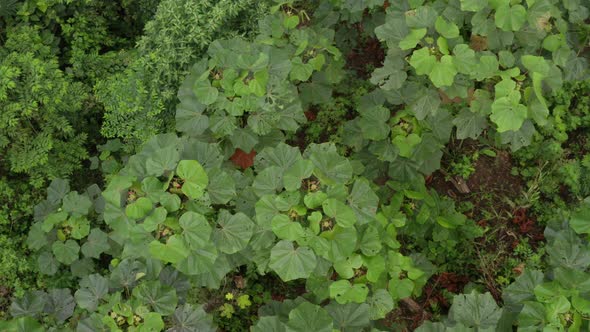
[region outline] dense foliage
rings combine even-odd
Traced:
[[[590,6],[578,0],[446,0],[202,1],[170,0],[155,1],[29,0],[0,4],[0,27],[7,26],[0,50],[0,171],[0,248],[3,252],[0,292],[13,300],[0,302],[0,329],[11,331],[407,331],[585,331],[590,329],[590,243],[590,179],[585,173],[590,167],[590,75],[588,52],[590,45]]]

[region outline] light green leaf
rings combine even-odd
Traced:
[[[283,170],[277,166],[272,166],[265,169],[257,175],[252,185],[255,193],[260,197],[269,194],[274,194],[283,187],[283,181],[282,177],[283,173]]]
[[[321,307],[308,302],[303,302],[289,313],[289,319],[287,323],[286,332],[333,332],[333,320],[327,312]]]
[[[522,5],[518,5],[510,6],[508,2],[507,2],[496,9],[495,18],[495,22],[496,26],[505,31],[519,31],[526,21],[527,14],[526,10]]]
[[[217,330],[214,326],[213,322],[212,315],[206,313],[201,306],[201,307],[194,306],[190,304],[184,304],[176,309],[172,318],[173,325],[170,329],[171,332],[191,332],[195,331],[204,332],[214,332]]]
[[[451,86],[453,85],[454,79],[457,73],[457,69],[453,63],[453,57],[449,55],[444,55],[440,60],[440,62],[435,65],[429,75],[429,77],[433,83],[436,87]]]
[[[41,228],[46,233],[53,229],[55,226],[60,224],[66,220],[69,214],[64,211],[60,211],[62,212],[58,212],[50,214],[44,219]]]
[[[292,221],[287,215],[282,214],[278,214],[271,220],[272,230],[278,238],[284,240],[295,241],[301,238],[305,235],[304,229],[300,223],[296,221]]]
[[[206,80],[197,80],[194,84],[193,91],[200,102],[205,105],[209,105],[214,103],[218,99],[219,92],[216,87],[212,87],[209,81],[205,79]]]
[[[416,46],[420,41],[426,34],[427,30],[426,28],[421,28],[423,29],[414,29],[410,30],[410,32],[404,39],[399,42],[399,47],[403,50],[408,50],[416,47]]]
[[[144,197],[140,197],[134,202],[126,206],[125,211],[126,215],[130,218],[135,220],[143,218],[148,215],[148,213],[152,210],[153,206],[152,201],[148,198]]]
[[[347,332],[360,331],[364,330],[368,326],[370,325],[369,309],[369,305],[365,303],[361,304],[350,303],[343,305],[332,302],[325,307],[325,308],[333,318],[335,326],[334,327],[339,331]]]
[[[414,147],[418,145],[421,141],[421,137],[414,133],[412,133],[405,137],[401,135],[395,136],[392,142],[399,150],[399,154],[400,156],[408,158],[412,156]]]
[[[461,10],[463,11],[478,12],[482,10],[487,7],[488,3],[488,0],[460,0]]]
[[[327,194],[321,191],[316,191],[318,192],[313,192],[309,193],[304,196],[304,205],[310,209],[314,209],[322,205],[323,202],[328,198]]]
[[[160,203],[164,209],[165,208],[167,212],[174,212],[178,210],[180,208],[181,202],[180,198],[176,194],[164,193],[160,199]]]
[[[381,237],[378,228],[370,224],[365,230],[361,238],[360,244],[360,248],[363,254],[367,256],[375,256],[381,251],[382,247]]]
[[[164,147],[151,152],[146,162],[146,167],[147,175],[156,176],[156,177],[160,176],[164,173],[175,169],[179,158],[179,152],[173,147]]]
[[[394,302],[390,294],[384,289],[377,289],[373,294],[367,301],[370,307],[369,311],[370,319],[373,320],[378,320],[383,318],[390,312],[394,309]]]
[[[164,207],[160,206],[153,210],[153,211],[150,215],[145,218],[143,223],[142,224],[143,228],[148,232],[152,232],[156,230],[160,224],[164,223],[165,220],[167,215],[167,211]]]
[[[238,213],[232,216],[228,211],[222,210],[219,215],[213,238],[219,250],[220,251],[227,254],[233,254],[245,248],[249,242],[253,234],[254,223],[243,213]]]
[[[68,240],[64,243],[60,241],[54,242],[52,246],[52,251],[57,261],[67,265],[71,264],[79,258],[79,253],[80,247],[76,241],[72,240]]]
[[[340,183],[346,183],[352,176],[352,166],[347,158],[342,157],[335,151],[314,151],[309,158],[315,166],[314,170],[314,174],[322,182],[328,185]]]
[[[411,295],[414,290],[415,286],[414,282],[412,280],[405,278],[407,279],[394,279],[390,280],[389,285],[389,292],[393,299],[398,300],[412,296]]]
[[[290,241],[283,240],[279,242],[272,248],[271,253],[269,267],[275,271],[283,281],[288,281],[303,278],[308,278],[316,267],[317,263],[316,257],[312,250],[306,247],[299,247],[295,249]]]
[[[283,26],[288,29],[292,29],[296,28],[299,24],[300,21],[298,16],[296,15],[290,15],[292,16],[287,16],[283,21]]]
[[[435,55],[431,55],[429,49],[425,47],[418,50],[414,51],[410,59],[410,64],[415,70],[418,75],[429,75],[437,63]]]
[[[493,298],[489,293],[479,294],[473,292],[470,294],[465,294],[454,296],[453,304],[449,312],[449,319],[454,322],[460,323],[470,328],[481,329],[491,329],[495,328],[503,311],[498,306]]]
[[[74,191],[67,194],[63,199],[63,203],[62,207],[64,211],[73,214],[84,215],[88,214],[89,209],[92,207],[92,201],[85,195],[81,195]]]
[[[340,277],[344,279],[350,279],[354,277],[355,269],[359,269],[362,265],[362,257],[359,255],[354,255],[343,260],[338,261],[334,263],[334,268]]]
[[[313,65],[308,63],[303,63],[301,57],[296,57],[291,60],[292,68],[290,74],[290,79],[293,80],[306,81],[310,78],[313,71]]]
[[[217,168],[210,170],[208,174],[210,179],[207,191],[213,204],[225,204],[232,199],[236,195],[235,182],[231,176],[225,172]]]
[[[539,56],[527,55],[529,54],[521,56],[521,61],[524,66],[528,71],[538,73],[544,76],[548,74],[550,69],[549,65],[544,57]]]
[[[584,204],[579,208],[571,215],[569,223],[572,228],[576,233],[581,234],[590,234],[590,204]]]
[[[358,235],[355,227],[345,228],[336,225],[332,231],[325,231],[321,233],[321,236],[328,239],[330,247],[328,254],[328,258],[333,262],[342,260],[348,257],[353,253],[356,248],[358,239]]]
[[[171,315],[174,311],[178,302],[176,291],[171,287],[163,286],[157,281],[149,281],[141,284],[133,289],[133,296],[150,307],[153,310],[163,315]]]
[[[499,82],[494,86],[495,92],[495,98],[497,99],[503,97],[507,97],[511,95],[516,89],[516,83],[511,79],[505,78]]]
[[[313,169],[313,165],[312,161],[300,159],[283,174],[283,180],[284,186],[287,191],[293,191],[298,190],[301,186],[302,180],[308,178],[312,175]]]
[[[519,130],[523,124],[527,116],[527,108],[518,102],[516,98],[503,97],[495,100],[492,106],[492,114],[490,118],[498,127],[498,132],[515,131]]]
[[[205,247],[210,240],[212,229],[207,220],[204,216],[195,212],[189,211],[180,216],[179,223],[183,230],[182,236],[190,248],[194,249],[201,248]]]
[[[453,22],[449,22],[442,17],[443,16],[438,16],[435,23],[435,28],[437,32],[445,38],[450,39],[456,38],[459,37],[459,30],[458,26],[454,23]]]
[[[347,205],[338,200],[331,198],[329,198],[322,203],[323,210],[326,215],[330,217],[335,218],[337,224],[344,228],[353,227],[356,222],[356,216],[354,211]]]
[[[309,60],[309,62],[313,67],[316,71],[320,71],[323,67],[326,62],[326,58],[323,53],[322,55],[321,53]]]
[[[479,63],[476,67],[472,76],[478,81],[482,81],[488,78],[491,78],[499,75],[499,63],[497,57],[494,55],[485,55],[480,57]]]
[[[195,160],[183,160],[178,163],[176,171],[177,175],[184,180],[191,181],[200,184],[205,188],[208,183],[208,178],[207,174],[205,170],[199,162]]]
[[[153,258],[158,259],[164,262],[167,262],[175,264],[179,262],[187,257],[189,252],[189,248],[185,244],[181,237],[177,235],[173,235],[167,240],[166,244],[162,244],[160,241],[156,240],[152,241],[149,245],[149,250],[150,254]]]
[[[269,76],[268,69],[265,69],[254,73],[254,79],[253,79],[249,82],[249,86],[250,92],[251,92],[255,95],[261,97],[265,95],[267,91],[267,86],[269,78]]]
[[[261,316],[258,320],[255,325],[251,327],[251,332],[285,332],[286,328],[285,324],[280,320],[278,316]]]
[[[81,216],[79,217],[70,217],[64,224],[65,226],[70,227],[71,231],[70,235],[74,239],[79,240],[86,237],[89,233],[90,229],[90,223],[86,217]]]
[[[362,224],[369,223],[374,219],[376,214],[379,198],[371,188],[369,181],[363,178],[358,178],[355,182],[348,198],[348,204],[354,210],[358,220]]]
[[[209,244],[208,246],[194,250],[185,250],[184,253],[189,255],[187,257],[178,262],[176,266],[179,271],[184,273],[188,275],[197,275],[207,273],[213,270],[216,260],[219,256],[216,248],[213,244]]]
[[[363,284],[352,284],[347,280],[339,280],[331,284],[329,288],[330,297],[335,299],[338,303],[342,304],[351,303],[362,303],[366,300],[369,290],[367,286]]]

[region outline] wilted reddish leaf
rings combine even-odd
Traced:
[[[245,169],[252,166],[254,162],[254,157],[256,156],[256,152],[257,151],[253,150],[249,153],[247,153],[242,150],[238,148],[235,152],[230,158],[230,159],[235,165],[240,167],[243,169]]]
[[[240,289],[244,289],[246,286],[246,279],[243,277],[239,275],[238,275],[234,277],[234,281],[236,288]]]
[[[471,37],[470,44],[470,48],[471,48],[476,51],[483,51],[487,49],[488,47],[488,42],[486,36],[472,35]]]

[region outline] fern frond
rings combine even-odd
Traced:
[[[0,17],[5,18],[12,16],[17,12],[18,5],[20,4],[18,0],[1,0],[0,3]]]

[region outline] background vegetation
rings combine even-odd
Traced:
[[[589,245],[590,223],[590,6],[581,0],[374,0],[270,1],[236,0],[206,1],[178,0],[4,0],[0,7],[0,330],[13,331],[392,331],[586,331],[590,329]]]

